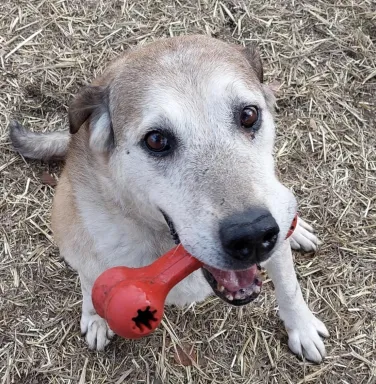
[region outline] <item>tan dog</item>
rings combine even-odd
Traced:
[[[96,314],[91,301],[91,288],[98,275],[108,268],[120,265],[135,267],[147,265],[180,241],[186,249],[204,263],[205,267],[186,278],[170,292],[167,303],[181,305],[202,300],[214,293],[228,303],[240,306],[251,301],[259,292],[257,284],[257,264],[264,264],[274,283],[280,314],[289,335],[289,345],[293,352],[319,363],[325,355],[325,348],[320,335],[329,336],[326,327],[312,314],[304,300],[295,275],[290,247],[314,251],[318,241],[307,224],[300,219],[297,228],[290,240],[284,240],[296,210],[295,197],[276,179],[272,154],[275,131],[273,116],[274,96],[263,82],[263,72],[259,56],[254,49],[236,46],[203,36],[191,36],[162,40],[125,53],[110,65],[103,75],[81,91],[72,104],[69,112],[70,132],[35,134],[14,123],[11,130],[11,138],[16,149],[26,157],[41,159],[66,158],[66,164],[56,191],[52,219],[54,235],[62,256],[79,273],[83,296],[81,327],[90,348],[104,349],[112,335],[105,321]]]

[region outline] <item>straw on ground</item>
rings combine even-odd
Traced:
[[[376,379],[376,301],[375,297],[376,235],[376,149],[375,133],[376,53],[376,4],[373,0],[301,1],[254,0],[125,1],[58,1],[2,0],[0,7],[0,208],[2,239],[0,250],[0,383],[207,383],[374,383]],[[322,366],[313,366],[294,357],[287,348],[285,331],[277,316],[276,303],[271,283],[266,284],[258,302],[241,309],[232,309],[214,298],[188,309],[168,309],[163,325],[153,336],[135,343],[117,339],[101,354],[89,351],[79,333],[80,289],[76,274],[64,264],[51,240],[50,211],[53,187],[42,183],[41,174],[48,172],[58,178],[61,165],[23,161],[10,147],[7,128],[10,119],[14,117],[37,131],[66,129],[67,125],[66,107],[73,94],[102,70],[107,63],[125,49],[157,39],[187,33],[205,33],[238,44],[258,43],[265,65],[266,81],[278,83],[277,145],[276,152],[280,178],[298,195],[301,214],[315,226],[324,243],[316,255],[296,255],[297,270],[304,294],[310,306],[327,323],[332,337],[327,341],[328,357]],[[188,344],[193,347],[196,363],[185,366],[177,364],[174,353]]]

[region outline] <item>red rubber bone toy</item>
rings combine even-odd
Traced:
[[[114,267],[107,270],[96,279],[92,292],[92,298],[94,307],[99,315],[107,321],[110,328],[117,334],[125,338],[136,339],[146,336],[154,331],[159,325],[163,316],[165,299],[169,291],[179,282],[203,265],[200,261],[191,256],[182,246],[178,245],[148,266],[140,268]]]
[[[92,291],[92,298],[94,307],[98,314],[107,321],[110,328],[117,334],[125,338],[136,339],[149,335],[159,326],[163,316],[165,299],[169,291],[178,283],[194,271],[204,265],[188,253],[182,246],[178,245],[148,266],[140,268],[114,267],[107,270],[98,277],[94,284]],[[297,224],[297,215],[295,217],[286,238],[291,235]]]

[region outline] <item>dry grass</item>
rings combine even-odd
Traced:
[[[0,202],[2,241],[0,267],[0,384],[93,383],[376,383],[376,278],[376,149],[375,133],[376,53],[376,6],[373,0],[300,1],[256,0],[251,2],[206,0],[190,1],[126,1],[2,0],[0,7],[0,182]],[[152,336],[136,343],[118,339],[102,354],[88,351],[79,333],[80,296],[77,276],[60,259],[51,237],[49,210],[54,189],[41,183],[42,170],[59,175],[59,166],[24,161],[13,152],[8,140],[7,125],[10,117],[15,117],[37,130],[66,128],[66,105],[71,96],[123,49],[161,37],[196,32],[208,33],[225,40],[244,43],[255,40],[259,45],[265,62],[267,80],[280,82],[277,154],[281,177],[297,194],[304,217],[314,223],[324,243],[315,257],[296,255],[297,270],[305,295],[311,307],[328,324],[332,337],[327,341],[328,359],[319,367],[297,360],[287,349],[285,332],[276,314],[276,303],[270,284],[266,285],[258,302],[243,309],[231,309],[214,298],[185,311],[168,309],[164,325]],[[186,367],[176,364],[173,357],[176,346],[182,343],[193,345],[197,355],[197,364]]]

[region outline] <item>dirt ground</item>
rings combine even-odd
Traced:
[[[299,1],[293,0],[218,1],[214,0],[182,1],[159,1],[1,0],[0,10],[0,227],[2,232],[0,250],[0,384],[89,383],[352,383],[376,383],[376,155],[375,124],[376,64],[376,3],[372,0]],[[277,315],[277,307],[271,282],[266,284],[258,301],[244,308],[234,309],[214,298],[184,310],[169,308],[162,326],[150,337],[134,343],[117,338],[102,354],[89,351],[80,335],[79,322],[81,299],[78,277],[60,258],[50,229],[50,208],[54,189],[48,174],[58,178],[61,165],[22,160],[12,149],[8,137],[8,122],[13,117],[35,130],[61,130],[67,127],[67,103],[80,87],[88,82],[113,58],[129,47],[163,37],[194,33],[204,33],[238,44],[258,43],[264,61],[266,81],[278,88],[277,140],[276,155],[280,177],[298,196],[301,215],[315,226],[323,244],[315,255],[295,255],[298,277],[309,305],[328,326],[332,337],[326,342],[328,357],[321,366],[299,360],[288,351],[286,333]],[[177,353],[182,349],[191,349],[187,365],[178,364]]]

